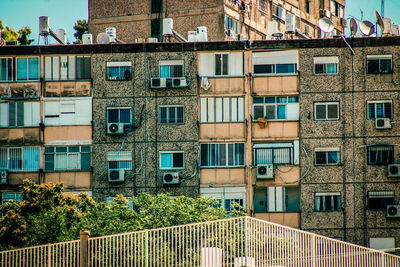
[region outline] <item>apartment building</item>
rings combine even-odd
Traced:
[[[175,31],[188,40],[188,31],[196,31],[197,27],[202,26],[207,27],[209,41],[237,40],[292,39],[317,38],[323,36],[318,27],[318,21],[322,18],[329,18],[335,27],[331,35],[344,33],[344,29],[347,23],[344,15],[345,1],[341,0],[215,0],[185,1],[183,5],[181,1],[148,0],[138,3],[132,0],[128,1],[116,0],[111,6],[107,0],[89,0],[89,31],[95,37],[100,33],[105,32],[106,28],[115,27],[117,32],[117,38],[125,42],[131,43],[138,39],[156,38],[163,42],[163,18],[172,18]],[[170,38],[164,40],[170,42]]]
[[[0,159],[2,178],[0,186],[2,201],[19,198],[18,186],[24,178],[29,178],[38,182],[63,181],[70,192],[90,191],[96,200],[106,200],[118,194],[132,196],[144,191],[154,193],[165,192],[173,196],[183,195],[192,196],[202,195],[216,197],[224,208],[232,211],[235,202],[242,205],[248,213],[255,217],[376,248],[392,248],[399,244],[400,212],[398,205],[400,192],[398,108],[399,90],[398,79],[400,37],[379,38],[348,38],[348,45],[340,39],[296,40],[237,42],[122,44],[55,46],[0,47],[1,73],[1,128]]]

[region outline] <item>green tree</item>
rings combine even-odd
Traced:
[[[18,32],[19,35],[18,40],[21,45],[29,45],[35,40],[31,39],[28,39],[28,37],[31,33],[32,35],[32,31],[27,25],[26,27],[19,29]]]
[[[88,22],[85,20],[77,20],[77,21],[74,25],[74,27],[73,27],[75,31],[74,36],[77,40],[76,43],[82,43],[82,35],[86,33],[88,33]]]
[[[116,196],[112,203],[96,202],[86,194],[75,195],[64,192],[63,184],[59,183],[55,184],[50,183],[39,185],[29,180],[25,180],[21,188],[23,200],[19,202],[10,201],[2,205],[0,211],[3,215],[0,219],[0,250],[79,239],[79,233],[81,229],[89,229],[92,236],[97,236],[169,226],[227,218],[231,216],[241,216],[245,214],[240,211],[229,213],[224,209],[218,206],[215,199],[202,197],[198,198],[191,198],[182,196],[174,199],[165,194],[152,195],[145,192],[136,197],[127,199],[121,195]]]
[[[1,20],[0,19],[0,24],[1,36],[2,40],[7,41],[12,41],[17,40],[23,45],[29,45],[35,40],[31,39],[28,39],[28,36],[32,33],[31,29],[27,26],[18,30],[18,32],[6,25],[4,28],[4,26]]]

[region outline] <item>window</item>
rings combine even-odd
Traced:
[[[391,73],[393,72],[392,65],[392,55],[367,55],[367,74],[380,74]]]
[[[311,1],[307,0],[305,2],[305,9],[306,13],[309,13],[310,11],[310,2]]]
[[[90,125],[92,120],[92,102],[91,98],[80,98],[75,100],[60,101],[48,100],[45,99],[44,104],[44,121],[45,125],[49,126],[66,125]]]
[[[33,58],[16,58],[17,68],[16,74],[17,78],[18,81],[39,80],[39,58],[35,57],[31,57]]]
[[[128,199],[128,203],[127,203],[129,207],[130,210],[133,210],[134,208],[134,204],[132,200],[129,200],[132,198],[128,196],[124,196],[124,198]],[[116,198],[119,198],[116,196],[114,197],[107,197],[106,199],[106,203],[112,204]]]
[[[211,97],[207,98],[203,97],[200,100],[200,122],[204,123],[209,122],[213,123],[216,122],[244,122],[244,97],[229,97],[217,98]]]
[[[0,103],[0,127],[17,127],[39,126],[40,120],[40,102],[10,102],[8,103]]]
[[[164,61],[160,61],[159,64],[159,73],[161,78],[175,78],[184,77],[184,61],[182,60],[166,60]]]
[[[77,56],[76,59],[76,79],[79,80],[84,80],[91,79],[91,57],[85,56]]]
[[[300,197],[299,188],[294,186],[289,187],[285,187],[277,186],[279,187],[274,187],[256,188],[254,194],[254,203],[253,207],[255,213],[276,212],[298,212],[300,208]]]
[[[334,57],[315,57],[313,58],[314,66],[314,74],[320,75],[333,74],[337,74],[338,72],[338,66],[339,60],[337,56],[332,56]]]
[[[387,145],[380,146],[378,145],[376,146],[370,146],[367,148],[368,162],[369,165],[384,165],[393,164],[394,162],[394,155],[393,146]]]
[[[3,193],[2,196],[2,203],[0,204],[4,204],[8,201],[12,200],[18,202],[22,201],[23,200],[23,196],[22,193]]]
[[[395,238],[393,237],[376,237],[374,238],[369,238],[369,247],[378,250],[385,250],[385,252],[395,252]],[[394,250],[389,250],[392,249]]]
[[[279,19],[284,22],[285,20],[285,9],[284,9],[281,7],[274,4],[272,4],[272,16]]]
[[[244,143],[231,143],[229,144],[201,144],[201,161],[200,166],[205,167],[244,167],[244,159],[245,155],[244,148]]]
[[[340,203],[340,193],[338,192],[333,192],[329,193],[315,193],[315,211],[320,212],[325,212],[340,211],[341,208]]]
[[[266,52],[253,52],[253,73],[257,75],[257,74],[262,75],[290,75],[297,74],[298,56],[298,52],[293,50],[294,51],[288,51]]]
[[[259,118],[265,118],[269,120],[299,120],[299,111],[298,96],[285,96],[283,97],[253,97],[253,120],[257,120]]]
[[[45,60],[45,67],[44,80],[86,80],[91,78],[91,57],[85,56],[46,56],[44,60]]]
[[[268,11],[268,4],[267,0],[259,0],[258,3],[258,8],[262,13],[266,13],[267,15]]]
[[[0,150],[0,169],[5,169],[13,171],[30,171],[28,170],[37,171],[40,167],[40,147],[2,147]]]
[[[0,58],[0,81],[4,82],[13,81],[13,58]]]
[[[338,120],[339,118],[339,102],[320,102],[314,104],[314,119],[317,120]]]
[[[315,165],[338,165],[340,161],[340,155],[339,148],[316,148],[315,151]]]
[[[184,107],[182,106],[160,106],[159,109],[159,123],[162,124],[180,124],[184,123]]]
[[[174,152],[161,151],[160,154],[160,169],[183,169],[184,167],[184,152],[182,151],[172,151]]]
[[[107,166],[108,170],[116,169],[120,169],[131,170],[132,168],[132,152],[130,151],[116,151],[112,152],[107,152]]]
[[[225,28],[226,30],[230,30],[234,32],[236,35],[238,32],[237,21],[227,16],[226,15]]]
[[[243,60],[243,52],[232,52],[228,53],[199,53],[199,77],[226,76],[243,76],[244,71]]]
[[[367,108],[368,110],[367,115],[367,119],[371,120],[375,120],[377,118],[392,118],[392,101],[367,101]]]
[[[45,147],[44,155],[45,161],[44,167],[46,171],[71,170],[90,171],[91,161],[91,146],[57,146],[55,147]]]
[[[373,210],[385,210],[387,209],[387,205],[391,205],[395,203],[394,195],[394,191],[371,191],[369,192],[368,193],[368,209]]]
[[[131,108],[129,107],[124,108],[112,107],[108,107],[107,110],[107,122],[110,123],[120,123],[131,124]]]
[[[244,187],[218,187],[210,188],[202,187],[201,186],[200,191],[201,196],[204,196],[216,198],[219,201],[220,205],[228,211],[231,211],[235,209],[233,202],[239,204],[244,210],[246,207],[246,188]]]
[[[299,142],[297,140],[292,143],[272,143],[258,144],[254,144],[253,149],[254,147],[254,165],[263,164],[286,165],[298,165],[299,146]]]
[[[128,61],[126,62],[108,62],[106,63],[107,69],[107,80],[119,80],[117,81],[126,80],[131,80],[132,78],[132,71],[131,69],[132,63]]]
[[[332,14],[333,15],[339,18],[343,18],[344,16],[344,6],[340,4],[333,0],[331,0],[330,3],[330,10]]]

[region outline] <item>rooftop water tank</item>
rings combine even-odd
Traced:
[[[47,16],[40,16],[39,19],[39,34],[41,34],[48,35],[50,30],[49,25],[49,17]]]
[[[92,34],[88,33],[84,34],[82,36],[82,43],[85,44],[92,44],[93,42],[93,38]]]
[[[67,33],[65,29],[56,29],[56,35],[65,45],[67,42]]]
[[[197,31],[196,40],[199,42],[206,42],[208,41],[207,32],[207,27],[203,26],[199,26],[201,27],[197,27]]]
[[[197,32],[195,31],[188,31],[188,42],[196,42],[196,38]]]
[[[115,41],[116,37],[116,28],[114,27],[109,27],[111,28],[106,28],[106,34],[109,35],[110,38],[110,42],[115,42],[116,40]]]
[[[162,28],[163,35],[173,35],[173,19],[171,18],[167,18],[163,19],[163,30]]]

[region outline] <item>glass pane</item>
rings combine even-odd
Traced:
[[[162,65],[164,66],[160,66],[160,77],[163,78],[170,78],[171,76],[170,70],[170,66],[166,65]]]
[[[38,170],[40,167],[40,152],[39,148],[24,148],[24,170]]]
[[[45,170],[54,170],[54,154],[45,154],[44,157],[45,165],[44,163],[45,167],[44,165]]]
[[[337,72],[337,64],[335,63],[331,63],[333,64],[327,64],[326,69],[327,67],[327,73],[330,74],[336,74]]]
[[[209,166],[208,157],[208,150],[209,146],[206,144],[201,144],[201,164],[199,165],[204,166]]]
[[[324,72],[324,64],[315,64],[315,74],[323,74]]]
[[[172,66],[173,72],[173,77],[181,77],[185,76],[183,74],[183,65],[174,65]]]
[[[223,57],[223,75],[228,75],[228,54],[224,54],[222,55]]]
[[[286,106],[284,105],[278,105],[277,108],[277,119],[286,119]]]
[[[264,103],[264,97],[254,97],[253,100],[253,104]]]
[[[162,153],[161,156],[161,168],[172,168],[172,154],[170,153]]]
[[[322,119],[320,120],[326,119],[326,106],[325,104],[321,104],[319,105],[315,105],[316,119]]]
[[[373,103],[368,103],[368,119],[375,119],[375,104]]]
[[[276,97],[265,97],[265,103],[269,103],[267,104],[272,103],[276,103]]]
[[[235,152],[237,156],[237,160],[235,165],[238,166],[238,165],[240,166],[244,165],[244,144],[242,143],[238,144],[235,144],[236,148],[235,146]]]
[[[167,123],[167,108],[165,107],[161,107],[160,110],[160,123]]]
[[[383,118],[384,116],[384,104],[382,103],[377,103],[375,104],[376,106],[376,118]]]
[[[276,119],[275,111],[276,107],[275,105],[269,105],[265,107],[266,111],[265,117],[268,119]]]
[[[392,116],[392,103],[384,103],[384,117],[387,118],[391,118]]]
[[[216,153],[216,149],[218,145],[219,144],[210,144],[209,147],[210,145],[209,158],[209,166],[216,166],[216,159],[215,155]]]
[[[182,153],[173,153],[173,167],[176,168],[183,168],[184,166],[184,154]]]
[[[89,146],[81,146],[81,152],[91,152],[91,147]]]
[[[276,64],[276,73],[295,73],[295,64]]]
[[[70,146],[72,147],[68,147],[68,151],[71,152],[80,152],[80,147],[78,146]]]
[[[119,78],[119,67],[107,67],[107,79],[110,80],[118,80]]]
[[[16,104],[15,102],[11,102],[8,104],[9,110],[9,126],[16,126]]]
[[[89,153],[82,153],[81,156],[81,168],[79,168],[83,171],[88,171],[90,170],[91,162],[91,154]]]
[[[265,117],[264,112],[264,106],[254,106],[254,112],[253,117],[256,121],[257,118],[263,118]]]
[[[287,97],[277,97],[277,103],[287,103]]]
[[[37,58],[30,58],[28,59],[29,67],[29,80],[38,80],[39,78],[39,59]]]
[[[222,59],[222,56],[220,54],[216,54],[215,57],[215,75],[219,75],[223,74],[221,72],[222,61],[221,63]]]
[[[176,108],[174,107],[170,107],[169,110],[168,122],[171,123],[176,123],[175,115],[176,111]]]
[[[234,164],[234,156],[233,149],[234,145],[232,144],[228,144],[228,166],[233,166]]]
[[[316,160],[315,158],[315,163],[318,165],[322,165],[326,164],[326,152],[316,152],[315,154]]]
[[[273,65],[269,64],[266,64],[262,65],[254,65],[254,73],[257,74],[272,74],[273,72]]]
[[[118,123],[119,121],[119,110],[117,109],[108,109],[108,123]]]
[[[28,76],[27,70],[28,72],[27,65],[27,59],[25,58],[18,58],[17,61],[17,79],[20,80],[27,80]]]
[[[56,152],[61,152],[62,153],[67,152],[67,147],[56,147]]]
[[[177,107],[177,123],[183,123],[183,107]]]
[[[6,58],[2,58],[1,60],[0,58],[0,80],[3,81],[7,81],[8,76],[7,73],[7,60]]]
[[[221,144],[219,145],[220,151],[219,156],[220,154],[219,162],[219,166],[226,166],[227,161],[226,156],[226,144]]]
[[[379,60],[367,60],[367,73],[371,74],[378,73],[379,73]]]
[[[120,74],[121,80],[131,80],[131,67],[125,66],[124,67],[120,67]]]
[[[67,169],[67,162],[68,164],[67,154],[55,154],[55,164],[56,168],[54,169],[60,170]]]
[[[392,69],[391,71],[391,59],[381,59],[380,62],[380,72],[383,73],[391,73]]]
[[[328,112],[328,119],[338,119],[338,105],[336,104],[328,104],[328,108],[327,106]]]
[[[79,155],[78,153],[74,154],[76,153],[72,154],[69,154],[68,157],[68,169],[78,169],[80,168],[79,164],[80,165],[79,159]]]
[[[129,109],[121,109],[119,110],[120,114],[120,122],[125,123],[130,123],[131,121],[131,110]]]
[[[338,164],[338,154],[340,153],[336,152],[327,152],[328,154],[328,164]]]

